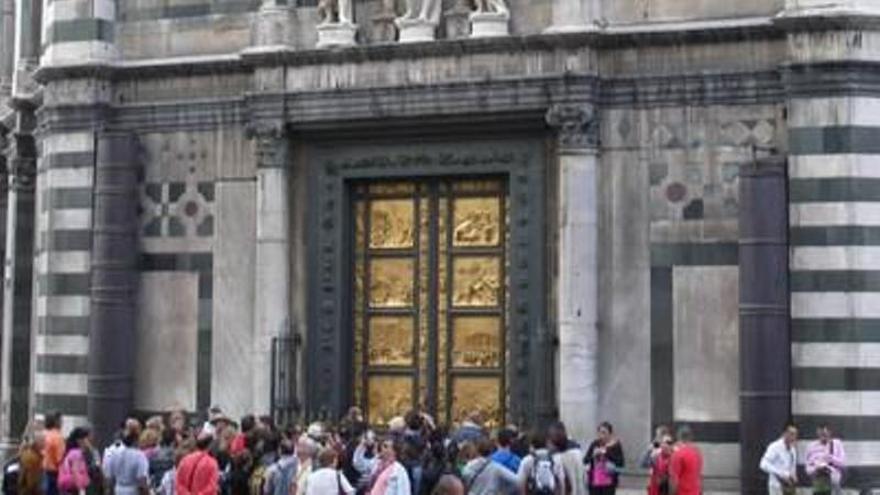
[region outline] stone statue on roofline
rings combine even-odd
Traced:
[[[471,38],[497,37],[509,35],[509,28],[510,12],[505,0],[475,0],[475,9],[470,16],[471,26]]]
[[[352,4],[352,0],[320,0],[318,7],[318,12],[321,17],[321,25],[334,24],[353,24]]]

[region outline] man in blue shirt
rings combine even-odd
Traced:
[[[503,466],[513,473],[517,473],[522,459],[511,451],[511,445],[516,436],[516,432],[509,428],[505,428],[498,431],[496,438],[497,450],[491,455],[491,460]]]

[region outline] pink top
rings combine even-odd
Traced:
[[[59,487],[62,491],[69,492],[84,490],[89,486],[90,482],[87,464],[82,450],[77,448],[68,452],[59,468],[59,474],[58,481]]]
[[[383,495],[386,493],[390,479],[393,473],[393,463],[389,463],[379,467],[380,470],[375,482],[370,492],[370,495]]]
[[[834,485],[839,485],[842,477],[842,473],[846,466],[846,456],[842,442],[838,439],[833,439],[827,444],[823,444],[818,440],[809,444],[806,451],[806,471],[808,475],[812,477],[816,474],[818,470],[824,466],[828,466],[831,476],[831,480]]]
[[[591,471],[592,486],[599,487],[613,486],[613,478],[607,468],[607,461],[603,458],[601,458],[596,460]]]

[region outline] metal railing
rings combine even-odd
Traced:
[[[299,352],[302,345],[302,336],[293,328],[290,336],[278,337],[274,338],[272,344],[271,414],[278,425],[283,425],[293,424],[299,420],[302,410],[299,394]]]

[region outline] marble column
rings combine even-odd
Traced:
[[[33,238],[34,220],[34,178],[36,162],[36,152],[32,136],[19,126],[13,134],[7,149],[8,179],[2,334],[0,345],[0,442],[4,448],[15,443],[27,420],[27,379],[29,375],[30,334],[31,322]]]
[[[255,140],[257,169],[256,219],[256,259],[253,352],[253,378],[254,410],[263,413],[271,413],[272,353],[272,339],[289,335],[290,319],[290,242],[289,236],[290,220],[290,181],[288,165],[288,151],[289,143],[281,123],[257,124],[249,129],[250,136]]]
[[[137,220],[138,198],[136,191],[139,173],[136,137],[131,133],[107,133],[99,135],[96,156],[94,196],[94,214],[92,238],[91,309],[89,340],[88,395],[87,404],[88,414],[98,445],[109,445],[117,428],[130,412],[133,404],[133,394],[135,323],[135,298],[137,279]]]
[[[597,177],[598,161],[597,112],[590,104],[554,105],[547,113],[546,120],[557,132],[559,222],[558,227],[558,273],[557,310],[559,349],[558,355],[560,416],[575,439],[582,440],[588,439],[598,420],[599,387],[598,382],[597,286],[598,204]]]
[[[601,0],[552,0],[552,25],[544,32],[551,33],[572,33],[593,31],[598,29],[597,21],[601,20]]]

